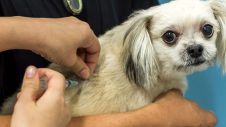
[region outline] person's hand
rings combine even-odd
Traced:
[[[71,119],[71,115],[69,109],[65,103],[64,98],[65,81],[64,77],[60,74],[56,72],[49,69],[36,69],[35,67],[31,66],[26,70],[22,86],[22,89],[18,97],[18,100],[15,106],[14,111],[11,122],[11,127],[65,127]],[[40,93],[39,78],[42,76],[47,76],[48,80],[48,88],[42,96],[40,98]]]
[[[11,49],[22,49],[31,50],[36,53],[39,54],[45,58],[50,61],[67,67],[78,75],[82,78],[87,79],[94,70],[97,64],[99,57],[100,50],[100,46],[99,42],[97,38],[87,23],[80,20],[74,17],[58,18],[38,18],[16,17],[12,17],[8,18],[1,18],[0,23],[5,23],[3,29],[2,36],[4,37],[2,42],[7,42],[7,44],[3,43],[3,45],[0,49],[0,51],[3,51]],[[13,38],[10,37],[13,36]]]
[[[209,112],[202,109],[195,103],[191,101],[186,99],[181,95],[179,91],[175,90],[172,90],[162,95],[152,104],[136,111],[143,118],[147,120],[151,117],[152,119],[152,125],[154,120],[153,117],[156,119],[160,119],[162,122],[162,126],[177,127],[214,127],[216,124],[216,118],[212,112]],[[148,127],[148,120],[143,123],[146,124],[142,127]],[[152,113],[151,116],[149,115],[150,109]],[[154,106],[155,108],[152,107]]]
[[[38,30],[39,34],[38,34],[41,39],[38,45],[40,45],[35,47],[33,51],[41,55],[45,58],[51,61],[64,66],[68,67],[72,70],[79,76],[85,79],[87,79],[95,68],[97,64],[99,56],[100,49],[100,45],[97,38],[93,32],[90,28],[88,24],[76,18],[72,17],[66,17],[68,18],[50,19],[39,19],[39,23],[43,26]]]
[[[0,18],[0,23],[3,25],[0,32],[2,41],[0,41],[1,46],[0,48],[0,52],[7,50],[14,49],[20,49],[31,50],[36,53],[39,54],[45,58],[50,61],[67,67],[73,71],[82,78],[87,79],[94,70],[97,64],[99,57],[100,49],[100,45],[97,38],[91,29],[88,24],[74,17],[58,18],[38,18],[16,17],[7,17],[3,18]]]

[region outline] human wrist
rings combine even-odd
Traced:
[[[0,34],[1,41],[1,45],[5,45],[0,48],[0,51],[3,51],[13,49],[19,49],[32,50],[36,50],[36,48],[40,47],[41,43],[40,30],[39,30],[42,26],[40,22],[37,21],[40,19],[26,17],[16,16],[12,17],[4,17],[0,18],[0,22],[2,25],[2,30]]]
[[[41,32],[42,27],[43,27],[41,22],[39,21],[42,19],[38,18],[20,17],[15,17],[15,28],[16,26],[15,35],[15,39],[17,39],[18,40],[14,40],[15,44],[15,49],[23,49],[30,50],[34,51],[41,48],[42,47]]]
[[[18,17],[1,17],[0,20],[1,27],[0,36],[1,39],[0,40],[1,47],[0,48],[0,52],[8,50],[15,49],[19,46],[20,46],[18,39],[16,36],[17,36],[20,30],[19,30],[18,26],[20,26],[20,22],[16,21],[20,18]]]

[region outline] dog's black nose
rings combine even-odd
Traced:
[[[189,46],[187,49],[187,53],[193,58],[197,58],[201,56],[203,52],[203,46],[201,45],[191,45],[193,46]]]

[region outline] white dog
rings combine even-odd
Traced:
[[[98,66],[93,75],[89,80],[83,81],[79,81],[79,85],[66,90],[65,98],[71,108],[73,116],[89,115],[94,114],[116,112],[124,112],[139,108],[150,103],[161,93],[173,88],[179,89],[184,92],[186,88],[186,83],[185,76],[195,71],[199,71],[205,69],[217,60],[225,71],[226,67],[226,2],[221,0],[202,1],[200,0],[177,0],[169,3],[154,7],[149,9],[136,12],[125,22],[109,31],[99,38],[102,49]],[[51,65],[52,68],[61,72],[69,79],[74,79],[75,75],[68,70],[58,65]],[[10,105],[6,102],[5,107]]]

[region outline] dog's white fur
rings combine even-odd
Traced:
[[[173,88],[179,89],[184,92],[186,88],[186,83],[185,76],[193,72],[205,69],[214,62],[216,57],[224,70],[226,69],[226,2],[221,0],[202,1],[200,0],[177,0],[169,3],[136,12],[125,22],[109,31],[99,38],[102,49],[98,66],[93,75],[89,80],[84,81],[80,81],[79,85],[75,87],[66,90],[65,100],[71,108],[73,116],[89,115],[94,114],[116,112],[124,112],[139,108],[150,103],[161,93]],[[207,61],[199,65],[190,65],[189,62],[193,62],[185,49],[194,44],[204,46],[202,57]],[[180,34],[175,45],[169,45],[164,42],[162,36],[167,31],[174,31]],[[212,37],[208,39],[204,37],[201,28],[204,24],[209,24],[213,26],[214,33]],[[68,70],[60,66],[54,64],[50,67],[63,73],[68,79],[74,79],[75,75]]]

